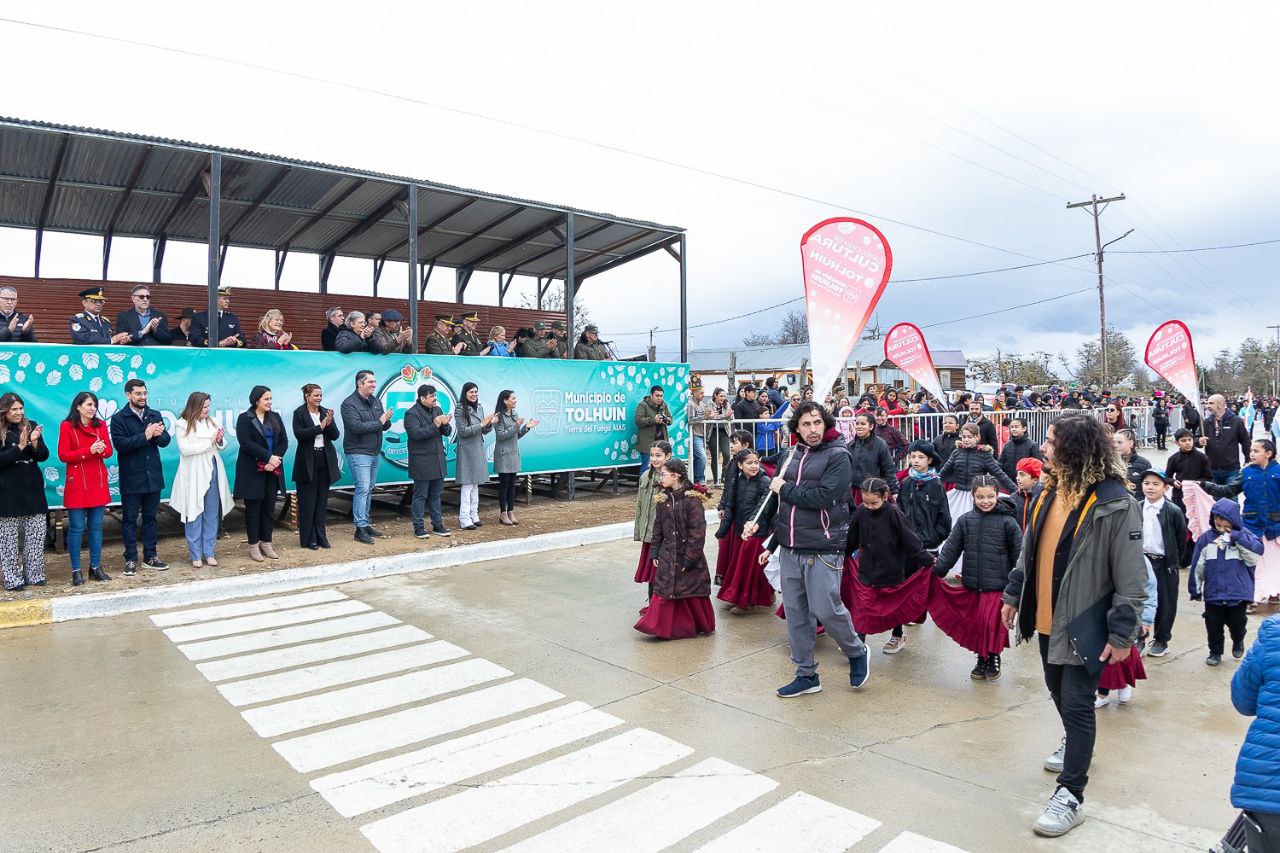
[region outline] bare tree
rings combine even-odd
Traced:
[[[791,310],[783,317],[776,333],[772,334],[765,332],[754,332],[743,339],[744,346],[752,346],[787,345],[805,343],[809,342],[809,334],[807,318],[801,310]]]

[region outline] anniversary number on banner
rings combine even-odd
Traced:
[[[289,426],[293,409],[302,404],[301,386],[308,381],[322,385],[325,407],[337,410],[353,390],[356,371],[372,369],[378,381],[377,394],[393,413],[391,430],[385,434],[377,476],[378,484],[407,483],[407,441],[402,421],[404,411],[415,403],[417,386],[427,383],[437,386],[442,410],[452,412],[464,382],[477,382],[485,411],[490,413],[501,390],[514,390],[520,415],[539,419],[539,425],[520,442],[523,473],[610,468],[638,463],[634,408],[653,386],[661,386],[673,416],[670,437],[680,455],[687,455],[688,365],[652,363],[409,355],[380,355],[152,347],[79,347],[51,344],[4,344],[0,346],[0,387],[23,396],[28,417],[42,424],[52,455],[42,468],[50,507],[60,507],[65,466],[55,458],[58,429],[76,392],[90,390],[99,396],[101,415],[108,418],[125,405],[122,385],[134,376],[147,382],[150,406],[161,413],[170,432],[190,392],[201,389],[212,396],[212,417],[228,431],[229,447],[222,455],[232,473],[236,454],[234,428],[237,415],[248,408],[248,391],[258,383],[272,388],[275,408]],[[176,441],[160,451],[167,481],[171,482],[179,464]],[[115,456],[107,461],[113,503],[119,499]],[[295,443],[291,438],[284,471],[291,473]],[[454,445],[446,443],[450,477],[453,471]],[[492,461],[493,435],[486,438],[486,453]],[[352,485],[345,469],[338,486]]]

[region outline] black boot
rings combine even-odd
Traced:
[[[112,579],[99,567],[95,566],[91,566],[89,570],[92,579],[99,582],[104,582]]]
[[[73,569],[72,574],[72,582],[73,586],[83,585],[85,582],[81,569]]]
[[[987,666],[987,657],[977,654],[975,667],[971,671],[970,676],[972,680],[983,680],[986,678]]]
[[[987,660],[985,676],[987,680],[996,680],[1000,678],[1001,672],[1001,658],[999,654],[994,654],[989,656]]]

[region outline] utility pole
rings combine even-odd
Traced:
[[[651,363],[656,362],[656,347],[654,341],[654,337],[657,327],[653,327],[649,332],[649,345],[647,351],[648,361]]]
[[[1105,244],[1101,243],[1100,224],[1100,215],[1110,203],[1125,200],[1124,194],[1115,197],[1101,198],[1094,193],[1089,201],[1067,204],[1067,208],[1088,208],[1094,220],[1099,304],[1100,334],[1100,363],[1101,391],[1107,387],[1108,379],[1108,359],[1106,335],[1105,301],[1103,267],[1103,249],[1132,233],[1132,229],[1120,237]]]
[[[1270,325],[1266,328],[1276,331],[1276,348],[1277,356],[1273,361],[1273,396],[1280,395],[1280,325]]]

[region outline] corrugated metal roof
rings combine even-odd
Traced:
[[[221,235],[233,246],[333,253],[347,257],[403,259],[408,240],[407,206],[400,206],[408,183],[418,186],[419,261],[486,271],[563,278],[567,255],[558,235],[571,212],[575,222],[575,273],[583,278],[608,265],[654,251],[684,229],[399,176],[183,141],[0,117],[0,226],[36,228],[48,197],[45,229],[75,233],[169,239],[205,243],[208,229],[208,200],[203,178],[210,154],[224,154],[221,200]]]
[[[692,371],[722,372],[726,370],[730,353],[736,353],[736,370],[740,372],[762,372],[798,369],[802,360],[809,359],[809,344],[802,344],[761,347],[722,348],[693,350],[689,352],[689,364]],[[860,364],[864,367],[877,366],[885,362],[883,340],[861,340],[855,347],[848,360],[848,367],[853,368]],[[962,350],[930,350],[936,368],[962,368],[967,365]]]

